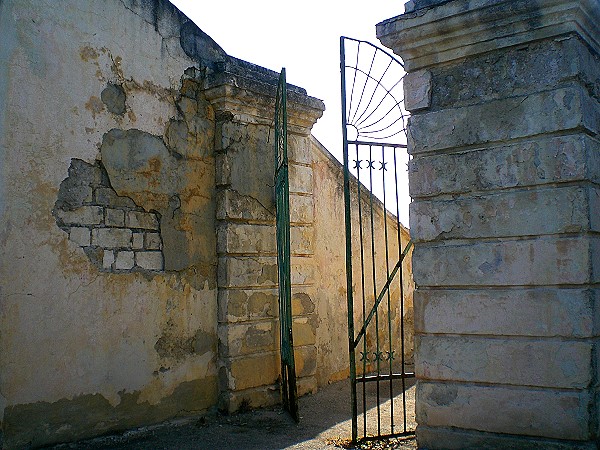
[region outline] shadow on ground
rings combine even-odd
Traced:
[[[52,447],[56,449],[173,449],[274,450],[278,449],[329,450],[340,448],[375,449],[417,449],[414,437],[400,438],[377,442],[373,441],[364,442],[354,446],[348,445],[351,434],[351,413],[348,381],[342,381],[326,387],[315,394],[302,397],[299,404],[301,419],[298,425],[279,407],[261,409],[229,415],[213,414],[191,420],[177,421],[115,435]],[[406,404],[408,421],[406,426],[414,431],[414,388],[412,382],[407,384]],[[391,402],[387,401],[381,407],[382,413],[388,416]],[[367,415],[374,414],[372,409]],[[359,426],[359,434],[363,431]],[[359,416],[359,423],[363,420]]]

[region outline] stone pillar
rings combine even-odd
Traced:
[[[600,3],[596,0],[414,0],[407,4],[407,13],[377,25],[379,40],[403,58],[408,74],[405,81],[407,107],[412,113],[409,129],[411,211],[409,228],[416,245],[414,253],[416,357],[417,389],[417,436],[420,446],[430,448],[594,448],[598,438],[598,364],[600,252]]]
[[[280,371],[276,244],[274,190],[274,137],[273,120],[278,74],[231,57],[214,73],[207,77],[205,94],[214,107],[216,118],[216,153],[218,286],[219,320],[220,407],[231,412],[245,406],[257,407],[280,402],[278,380]],[[300,394],[315,389],[316,354],[315,339],[316,318],[312,296],[314,271],[313,262],[313,225],[314,217],[310,139],[310,129],[325,109],[321,101],[307,96],[303,89],[288,85],[288,131],[289,135],[292,278],[295,352]]]

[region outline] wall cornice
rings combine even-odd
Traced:
[[[403,60],[407,70],[412,71],[501,48],[524,44],[528,42],[572,34],[578,34],[596,53],[600,54],[600,2],[595,0],[455,0],[429,8],[422,8],[385,21],[377,25],[377,36],[383,45],[394,50]]]

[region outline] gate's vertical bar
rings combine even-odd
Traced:
[[[391,434],[394,434],[394,406],[393,383],[393,352],[392,343],[392,331],[391,296],[390,289],[388,289],[387,294],[388,346],[389,351],[388,352],[389,372],[390,408],[390,424]],[[389,279],[390,275],[389,260],[389,248],[388,229],[387,214],[386,193],[387,189],[385,181],[386,163],[386,156],[385,151],[386,147],[382,144],[381,148],[382,156],[382,161],[380,170],[382,171],[383,197],[384,229],[385,241],[386,279]]]
[[[399,273],[400,297],[401,349],[401,374],[403,410],[403,432],[407,432],[406,394],[405,369],[405,349],[404,342],[405,338],[404,321],[404,302],[403,279],[403,269],[401,229],[399,210],[398,173],[397,158],[396,153],[398,148],[394,147],[394,169],[396,188],[396,196],[397,214],[396,212],[397,224],[398,253],[401,263]]]
[[[371,236],[372,275],[374,306],[377,298],[376,265],[375,242],[374,212],[373,207],[373,164],[372,145],[369,145],[369,158],[370,190],[370,214]],[[378,307],[375,307],[375,328],[376,346],[375,357],[377,372],[376,387],[377,409],[377,423],[378,435],[381,435],[381,416],[380,393],[380,362],[381,356],[379,334],[379,316]]]
[[[366,316],[366,299],[365,284],[364,261],[363,229],[362,214],[362,209],[360,171],[359,144],[355,143],[356,157],[357,181],[358,214],[359,224],[360,255],[361,269],[361,282],[362,304],[362,313],[363,321]],[[367,424],[366,426],[367,419],[366,390],[366,383],[362,383],[363,424],[363,437],[366,437]],[[366,339],[363,339],[363,349],[360,360],[363,362],[362,367],[362,376],[364,377],[366,373],[367,363],[369,361],[367,347]]]
[[[354,340],[354,322],[352,282],[352,251],[350,197],[348,150],[346,106],[345,52],[344,36],[340,37],[340,53],[342,120],[343,142],[344,184],[345,218],[346,238],[346,261],[347,283],[348,333],[351,388],[352,416],[352,441],[357,441],[357,408],[356,385],[355,351]]]

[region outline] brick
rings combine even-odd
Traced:
[[[600,110],[595,102],[582,87],[576,85],[566,88],[561,88],[521,97],[512,97],[478,105],[414,115],[409,120],[409,130],[408,137],[411,154],[460,147],[527,137],[540,134],[583,128],[592,133],[600,132]],[[476,116],[477,120],[470,120]]]
[[[120,251],[117,252],[114,266],[116,270],[128,270],[134,267],[134,253],[131,251]]]
[[[417,384],[416,416],[418,424],[426,423],[431,427],[451,427],[528,436],[542,436],[551,438],[581,440],[591,438],[588,424],[590,417],[589,407],[590,395],[588,391],[558,391],[550,389],[519,388],[473,385],[464,385],[457,383],[443,383],[422,381]]]
[[[148,249],[149,250],[160,250],[162,247],[162,242],[161,237],[159,233],[145,233],[144,236],[144,248]]]
[[[133,228],[155,230],[159,230],[159,223],[156,214],[143,212],[133,211],[128,211],[127,214],[127,218],[126,223],[128,227]]]
[[[447,241],[438,245],[426,244],[419,244],[415,247],[413,255],[413,275],[415,283],[420,287],[435,286],[503,286],[538,285],[582,284],[589,283],[598,271],[591,273],[590,250],[598,240],[592,237],[564,238],[547,237],[542,239],[518,240],[505,240],[501,242],[483,242],[452,245]]]
[[[105,212],[105,223],[107,226],[120,227],[124,227],[125,223],[125,213],[123,210],[113,209],[107,208]]]
[[[143,269],[155,271],[163,271],[163,256],[162,252],[158,251],[144,251],[140,252],[135,252],[135,261],[137,266]]]
[[[91,233],[89,228],[81,227],[71,227],[69,234],[69,239],[77,244],[81,246],[89,246],[91,241]]]
[[[92,245],[95,245],[106,248],[131,248],[132,231],[128,229],[116,228],[98,228],[92,230]]]
[[[98,206],[82,206],[74,210],[69,211],[58,209],[56,212],[57,217],[63,221],[66,225],[97,225],[103,223],[104,218],[103,215],[103,209]]]
[[[415,326],[415,333],[448,334],[466,334],[528,336],[555,336],[585,338],[597,336],[599,331],[594,328],[598,326],[600,317],[595,319],[597,308],[591,291],[587,289],[557,288],[503,289],[431,289],[419,288],[414,292]]]
[[[410,222],[411,238],[416,241],[427,241],[439,239],[526,236],[579,232],[590,230],[590,205],[588,201],[589,189],[584,187],[566,186],[567,187],[524,191],[509,191],[452,200],[422,201],[415,201],[410,204]]]
[[[533,140],[510,144],[499,144],[486,149],[480,149],[458,153],[415,156],[409,163],[409,188],[411,197],[416,198],[477,191],[485,191],[515,187],[523,187],[584,180],[589,179],[600,184],[600,142],[584,135],[553,137],[539,137]]]
[[[103,268],[109,270],[111,269],[113,264],[115,261],[115,257],[114,252],[109,250],[105,250],[103,256]]]
[[[496,384],[510,384],[528,386],[585,389],[591,381],[592,367],[592,342],[556,340],[537,340],[513,338],[462,337],[450,337],[422,335],[415,337],[416,345],[416,353],[415,368],[417,377],[421,380],[448,380],[470,382],[480,382]]]
[[[135,249],[143,249],[144,247],[144,233],[142,232],[133,232],[132,244],[132,248]]]

